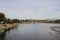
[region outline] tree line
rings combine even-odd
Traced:
[[[15,23],[19,23],[21,21],[18,19],[14,19],[6,18],[5,14],[1,12],[0,13],[0,23],[12,23],[10,24]]]
[[[53,23],[60,23],[60,19],[58,20],[53,21],[43,20],[32,20],[28,19],[24,20],[14,19],[6,18],[5,14],[1,12],[0,13],[0,23],[12,23],[10,24],[15,23],[27,22],[33,22],[31,21],[36,22],[41,22]],[[49,22],[47,22],[47,21],[48,21]]]

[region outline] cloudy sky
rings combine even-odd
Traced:
[[[25,19],[52,19],[55,18],[53,19],[58,18],[56,19],[60,18],[60,0],[0,0],[0,12],[3,12],[6,16],[8,18],[12,18]]]

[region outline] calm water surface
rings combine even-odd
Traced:
[[[5,33],[3,35],[0,39],[1,40],[58,40],[60,38],[56,35],[60,34],[50,29],[51,26],[60,26],[60,24],[53,24],[41,23],[34,23],[36,24],[33,23],[31,24],[21,24],[19,25],[15,28],[9,31],[8,31]]]

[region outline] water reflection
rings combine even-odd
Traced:
[[[60,40],[60,33],[54,33],[51,32],[49,33],[54,39],[59,40]]]
[[[49,28],[52,26],[60,26],[60,24],[50,24],[44,23],[40,23],[38,24],[21,24],[9,31],[8,31],[1,36],[0,39],[1,40],[59,40],[59,38],[58,34],[60,34],[60,33],[54,31]]]
[[[2,32],[4,33],[0,34],[0,40],[5,40],[5,38],[6,32]]]
[[[60,40],[60,30],[53,29],[54,27],[50,29],[55,32],[50,32],[49,34],[54,37],[54,39]],[[57,27],[56,26],[56,28],[57,28]]]

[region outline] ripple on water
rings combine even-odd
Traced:
[[[58,34],[49,28],[52,26],[60,26],[60,24],[49,24],[45,23],[41,23],[39,24],[21,24],[17,26],[18,27],[14,29],[6,32],[5,39],[3,40],[57,40],[57,37],[54,37]],[[54,34],[54,35],[53,36],[53,34]]]

